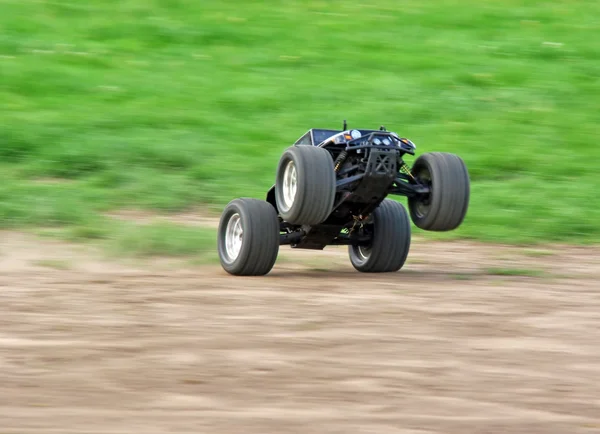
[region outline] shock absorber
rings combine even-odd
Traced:
[[[344,162],[346,160],[348,153],[346,150],[342,150],[336,159],[334,163],[334,170],[337,174],[338,173],[341,166]]]
[[[416,180],[413,175],[410,168],[402,158],[399,159],[400,171],[402,172],[409,176],[412,180],[416,181]]]

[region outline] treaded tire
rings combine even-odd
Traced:
[[[394,272],[400,270],[406,261],[410,249],[411,237],[411,228],[409,216],[404,206],[400,203],[386,198],[376,209],[373,214],[373,238],[371,246],[367,249],[356,246],[350,245],[348,249],[351,262],[355,269],[361,272]]]
[[[279,249],[279,219],[273,206],[266,201],[250,198],[240,198],[231,201],[225,208],[220,219],[217,241],[219,258],[223,269],[230,274],[250,276],[264,275],[270,272],[276,261]],[[229,236],[235,222],[239,223],[243,232],[237,237]],[[228,239],[233,240],[234,238],[241,239],[241,246],[237,243],[237,250],[233,246],[228,250],[227,243]]]
[[[334,170],[333,160],[329,152],[325,149],[307,145],[291,146],[285,150],[278,164],[275,187],[275,199],[280,216],[286,221],[292,224],[316,225],[322,223],[332,213],[336,190],[336,176]],[[286,187],[286,182],[288,170],[295,171],[295,179],[293,189]]]
[[[456,155],[448,153],[435,152],[423,154],[416,159],[411,172],[416,178],[430,187],[431,193],[425,197],[410,197],[408,201],[411,219],[416,226],[424,230],[433,231],[449,231],[455,229],[461,225],[467,213],[470,197],[470,178],[464,161]]]

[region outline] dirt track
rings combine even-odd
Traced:
[[[263,278],[232,278],[214,266],[190,268],[181,264],[119,265],[61,244],[36,241],[21,235],[3,233],[0,239],[0,433],[421,433],[600,433],[600,253],[598,249],[523,250],[458,243],[415,243],[405,270],[393,275],[358,275],[350,266],[342,249],[313,253],[281,251],[283,257],[270,276]],[[490,275],[492,267],[509,274],[519,271],[536,277]]]

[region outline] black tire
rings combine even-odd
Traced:
[[[265,201],[248,198],[240,198],[232,201],[226,206],[221,216],[218,232],[218,252],[221,264],[224,270],[230,274],[251,276],[264,275],[270,272],[276,261],[279,249],[279,219],[273,206]],[[241,246],[237,251],[233,245],[227,246],[228,240],[234,240],[238,237],[233,235],[239,236]],[[236,233],[236,223],[240,223],[241,233]]]
[[[424,230],[433,231],[447,231],[454,230],[462,224],[468,209],[470,197],[470,180],[467,168],[463,160],[455,154],[434,152],[423,154],[416,160],[412,168],[412,173],[418,181],[429,186],[431,190],[428,195],[409,198],[408,202],[411,219],[416,226]]]
[[[275,199],[280,216],[286,221],[292,224],[316,225],[321,223],[332,213],[336,190],[336,178],[331,154],[326,149],[307,145],[289,147],[283,154],[278,164],[275,187]],[[295,189],[291,190],[285,186],[291,184],[286,182],[288,171],[295,174]]]
[[[394,272],[400,270],[406,261],[410,249],[411,237],[411,228],[409,216],[404,206],[400,203],[386,198],[376,209],[373,214],[373,226],[366,228],[373,231],[373,237],[371,245],[366,247],[349,246],[349,254],[351,262],[355,269],[361,272]]]

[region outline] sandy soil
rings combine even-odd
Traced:
[[[416,240],[404,271],[389,275],[359,275],[351,267],[342,248],[316,253],[285,250],[271,275],[259,278],[233,278],[216,266],[192,267],[188,264],[159,261],[150,264],[113,262],[85,249],[11,233],[0,233],[0,433],[421,433],[600,433],[600,250],[593,248],[550,248],[524,249],[463,243],[426,243]]]

